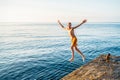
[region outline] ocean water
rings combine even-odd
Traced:
[[[98,56],[98,55],[103,54],[112,53],[110,54],[120,56],[120,23],[87,23],[76,29],[75,32],[78,39],[78,47],[81,51],[86,57],[85,63],[84,61],[83,63],[81,57],[76,51],[75,54],[75,60],[72,62],[67,61],[71,58],[70,44],[70,40],[68,34],[65,30],[61,29],[58,24],[53,24],[25,23],[0,23],[0,80],[57,80],[61,79],[61,78],[79,67],[89,62]],[[77,25],[74,22],[73,26]]]

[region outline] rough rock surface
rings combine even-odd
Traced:
[[[82,66],[76,70],[62,78],[61,80],[120,80],[120,56],[110,56],[110,60],[108,63],[106,60],[106,56],[108,55],[102,55],[98,57],[92,61],[83,66]]]

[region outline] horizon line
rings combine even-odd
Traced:
[[[55,22],[0,22],[1,23],[57,23],[57,21]],[[106,22],[108,21],[104,22],[85,22],[88,23],[120,23],[120,21],[118,22],[119,21],[115,22],[111,21]],[[71,22],[74,23],[79,23],[77,22]],[[64,23],[68,23],[66,22],[61,22]]]

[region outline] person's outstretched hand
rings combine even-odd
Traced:
[[[84,23],[88,21],[85,19],[81,22]]]
[[[60,23],[60,20],[58,20],[58,23]]]

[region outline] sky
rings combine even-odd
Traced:
[[[120,22],[120,0],[0,0],[0,22],[56,22],[58,19],[64,22],[72,21],[73,22],[78,22],[84,19],[86,19],[90,22]]]

